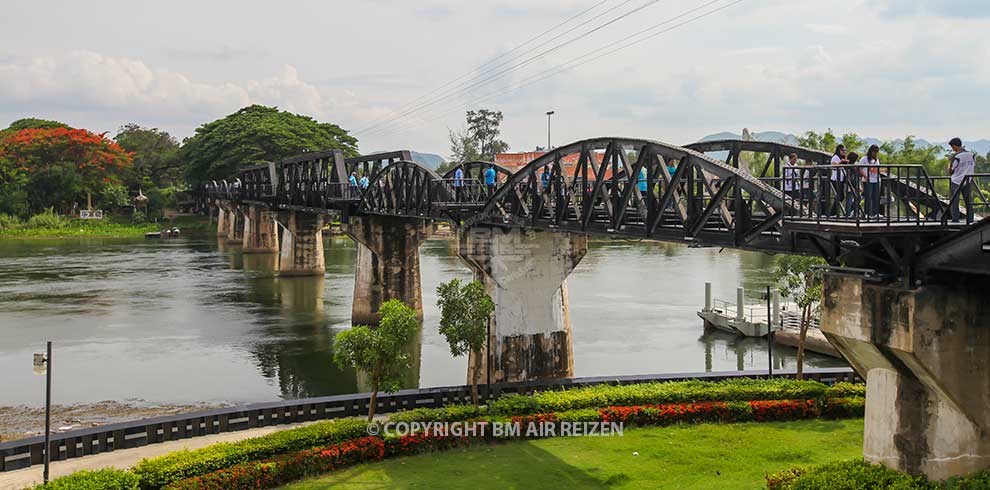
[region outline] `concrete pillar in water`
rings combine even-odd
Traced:
[[[267,208],[255,205],[249,205],[245,214],[243,238],[243,253],[279,253],[279,244],[278,235],[279,229],[275,219],[275,213]]]
[[[228,233],[228,225],[227,221],[228,217],[228,211],[222,206],[217,205],[218,212],[217,227],[217,237],[226,237]]]
[[[984,284],[961,279],[951,285],[929,285],[910,290],[871,284],[854,277],[825,275],[821,327],[827,338],[867,382],[864,459],[902,471],[940,480],[951,477],[990,468],[990,363],[990,305]]]
[[[705,305],[703,311],[708,312],[712,311],[713,304],[712,287],[711,282],[705,282]]]
[[[281,211],[277,213],[278,221],[284,229],[280,243],[279,276],[298,276],[321,275],[325,274],[324,244],[323,246],[322,230],[324,226],[324,215],[295,211]]]
[[[745,314],[745,300],[744,289],[741,287],[737,287],[736,296],[736,320],[740,322],[744,321],[746,319]]]
[[[245,218],[242,208],[236,206],[232,206],[228,208],[227,219],[227,241],[239,244],[243,243]]]
[[[563,232],[525,231],[517,229],[507,230],[491,227],[473,227],[458,234],[458,254],[476,274],[496,303],[494,318],[492,322],[490,344],[492,382],[569,377],[573,376],[572,341],[566,278],[587,252],[587,236]],[[481,369],[481,382],[486,380],[486,359],[477,360],[470,356],[468,380],[475,369]]]
[[[420,219],[378,216],[352,217],[343,229],[357,244],[357,253],[353,304],[352,309],[352,324],[376,325],[380,319],[379,308],[385,301],[399,299],[416,311],[418,319],[422,320],[423,314],[419,247],[434,231],[430,221]]]

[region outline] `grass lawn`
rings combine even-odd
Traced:
[[[347,468],[324,477],[289,485],[285,490],[349,489],[558,489],[574,490],[606,488],[629,489],[765,489],[764,474],[796,465],[808,465],[853,458],[861,455],[863,440],[863,419],[837,421],[818,420],[772,423],[682,425],[662,428],[627,428],[622,437],[585,437],[544,439],[475,447],[394,459]]]

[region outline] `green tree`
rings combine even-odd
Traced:
[[[801,309],[801,318],[797,358],[797,379],[803,379],[803,367],[806,335],[812,319],[817,313],[817,305],[821,300],[823,292],[823,273],[821,266],[828,265],[822,258],[796,255],[778,255],[775,259],[774,268],[771,274],[771,279],[778,283],[781,296],[785,298],[792,298]]]
[[[389,300],[380,307],[381,319],[377,327],[358,325],[337,334],[334,341],[334,361],[340,368],[351,367],[364,372],[368,375],[372,392],[369,405],[368,422],[374,419],[378,391],[393,392],[399,389],[402,372],[410,367],[411,356],[403,352],[404,347],[414,338],[419,325],[415,311],[398,300]]]
[[[482,351],[487,341],[487,330],[490,317],[494,310],[494,303],[481,282],[475,281],[462,285],[460,280],[453,279],[449,282],[440,284],[437,289],[438,298],[437,303],[441,310],[441,318],[438,331],[447,339],[452,355],[456,357],[471,353],[474,357],[474,366],[471,379],[471,392],[473,404],[478,404],[478,384],[482,367]]]
[[[477,161],[482,159],[477,143],[466,129],[458,131],[453,130],[449,130],[449,136],[451,153],[449,159],[451,165],[473,161]]]
[[[825,133],[819,134],[813,131],[807,131],[803,136],[798,138],[798,142],[799,146],[826,152],[831,154],[834,150],[838,143],[838,139],[830,127]]]
[[[503,119],[502,111],[493,111],[486,109],[480,109],[479,111],[466,111],[467,133],[476,144],[480,158],[486,161],[494,161],[496,153],[506,152],[510,148],[507,143],[499,139],[500,131],[500,124]]]
[[[334,124],[319,122],[309,117],[259,105],[251,105],[221,119],[205,124],[197,129],[195,135],[185,140],[180,153],[187,178],[194,183],[217,179],[227,178],[243,167],[276,160],[304,152],[340,149],[348,156],[357,156],[357,140],[345,130]]]
[[[167,187],[176,185],[181,183],[181,162],[179,158],[179,150],[180,146],[178,140],[166,132],[155,128],[145,128],[133,123],[121,127],[114,139],[125,150],[134,153],[133,164],[130,171],[125,178],[125,183],[129,188],[144,187],[145,178],[149,180],[157,187]]]
[[[53,129],[57,128],[68,129],[73,129],[68,125],[58,121],[33,118],[23,118],[13,122],[5,129],[0,132],[0,136],[6,133],[13,133],[25,129]]]

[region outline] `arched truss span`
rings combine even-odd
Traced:
[[[453,192],[434,171],[418,163],[410,161],[398,161],[384,167],[370,179],[369,187],[364,192],[359,209],[360,213],[383,215],[425,218],[441,218],[443,213],[437,203],[453,201]]]
[[[594,138],[560,147],[533,161],[510,177],[492,197],[477,216],[475,222],[597,233],[608,233],[714,245],[767,248],[781,242],[780,221],[788,204],[780,191],[737,169],[692,150],[656,141],[622,138]]]
[[[483,181],[483,172],[489,165],[495,169],[498,182],[504,182],[514,173],[506,168],[493,162],[479,161],[472,161],[459,164],[449,169],[443,176],[443,180],[449,180],[454,178],[457,168],[463,169],[464,177],[465,180],[476,179],[474,180]]]

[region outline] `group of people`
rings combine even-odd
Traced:
[[[497,172],[492,164],[486,164],[484,169],[480,178],[484,185],[486,197],[493,195],[495,191],[497,182]],[[454,171],[453,185],[457,201],[463,201],[465,197],[464,192],[466,185],[463,165],[459,165]]]
[[[358,187],[362,190],[368,189],[369,184],[369,180],[367,175],[362,175],[358,178],[358,172],[354,170],[348,178],[349,184],[353,187]]]
[[[811,204],[816,201],[814,181],[818,181],[818,207],[820,213],[832,216],[851,216],[855,214],[861,196],[863,217],[876,218],[885,212],[881,205],[881,183],[883,178],[879,156],[880,148],[876,145],[871,145],[865,155],[861,156],[854,152],[849,152],[843,144],[838,144],[829,163],[831,167],[828,172],[813,172],[811,164],[800,165],[796,153],[790,153],[788,165],[783,170],[783,191],[794,199]],[[950,200],[949,210],[953,221],[960,220],[959,197],[963,196],[968,209],[972,208],[971,177],[975,170],[975,154],[965,149],[958,137],[948,142],[953,151],[948,158],[948,168],[950,179]],[[855,166],[849,169],[842,169],[843,165]]]

